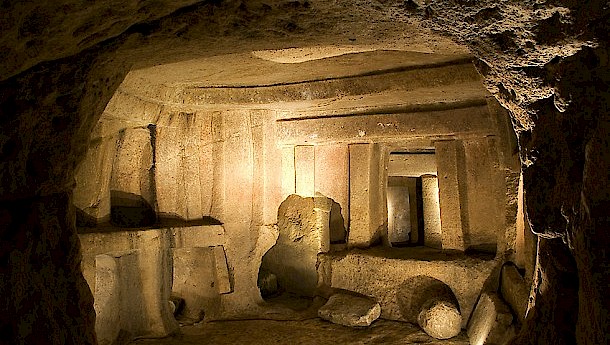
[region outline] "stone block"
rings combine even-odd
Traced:
[[[442,249],[466,250],[466,245],[463,230],[464,224],[465,212],[461,201],[465,194],[463,183],[466,183],[459,177],[463,172],[463,147],[461,141],[452,140],[448,141],[441,141],[435,142],[435,146],[438,172],[439,198],[442,235]]]
[[[198,226],[178,227],[170,228],[174,241],[174,245],[176,248],[185,247],[198,247],[219,246],[225,244],[225,228],[221,225],[206,225],[204,226]]]
[[[397,176],[418,177],[424,175],[437,175],[436,158],[434,154],[390,154],[387,169],[388,176]]]
[[[254,163],[254,152],[252,132],[251,127],[249,127],[250,119],[250,113],[246,111],[233,111],[224,116],[224,127],[227,137],[223,143],[224,193],[224,208],[222,216],[219,218],[223,223],[244,224],[249,224],[253,215],[252,205],[254,193],[253,179]]]
[[[329,231],[329,217],[331,205],[330,199],[324,197],[304,198],[297,195],[291,195],[281,204],[278,213],[278,220],[279,236],[276,244],[264,255],[262,267],[276,275],[280,286],[288,291],[313,297],[318,281],[316,267],[318,254],[329,250],[330,246]]]
[[[172,264],[170,253],[171,239],[171,233],[165,229],[155,229],[135,232],[132,238],[132,244],[134,248],[139,248],[139,270],[142,281],[142,293],[145,304],[145,313],[140,316],[144,321],[147,326],[147,336],[154,337],[163,337],[172,333],[177,330],[178,326],[169,308],[168,302],[171,294]]]
[[[293,145],[288,147],[283,147],[281,150],[282,160],[281,167],[282,175],[281,179],[282,183],[282,196],[285,200],[289,195],[296,193],[296,189],[295,160],[295,150]]]
[[[415,200],[415,184],[412,178],[400,176],[388,176],[387,194],[388,214],[388,239],[390,243],[401,243],[416,242],[417,236],[417,230],[416,225],[412,221],[412,212],[417,210],[417,206]]]
[[[468,336],[472,345],[497,345],[506,344],[514,334],[514,330],[511,326],[513,320],[513,316],[509,308],[500,298],[497,294],[489,292],[483,292],[480,297],[476,307],[469,321],[467,331]]]
[[[457,336],[462,328],[460,327],[462,319],[461,315],[456,305],[443,300],[429,300],[423,307],[418,317],[418,325],[429,335],[437,339],[448,339]]]
[[[140,333],[143,327],[134,320],[124,319],[131,311],[139,314],[143,312],[143,304],[141,294],[141,282],[137,273],[137,252],[133,250],[128,252],[103,254],[96,257],[96,263],[94,299],[94,306],[96,313],[96,321],[95,328],[99,345],[109,345],[115,343],[121,331],[134,335]],[[130,324],[123,324],[127,321],[131,321]],[[127,285],[132,289],[126,289]]]
[[[107,223],[110,219],[111,206],[110,199],[110,183],[114,158],[116,153],[117,139],[116,135],[105,138],[102,138],[92,141],[84,160],[77,169],[75,177],[76,185],[74,191],[74,204],[77,209],[77,226],[94,226],[101,223]]]
[[[368,141],[382,141],[390,137],[397,138],[410,138],[452,136],[458,133],[462,134],[475,133],[482,136],[493,133],[493,126],[489,119],[487,106],[475,106],[455,109],[441,109],[437,111],[425,111],[411,112],[407,109],[403,112],[398,112],[392,108],[392,113],[388,113],[386,109],[379,109],[378,114],[373,111],[365,117],[358,114],[327,114],[334,110],[330,109],[322,116],[318,116],[314,119],[298,119],[292,118],[287,121],[278,121],[278,142],[283,145],[293,145],[303,143],[331,143],[342,142],[355,143],[360,142],[364,139]]]
[[[337,225],[344,228],[343,232],[347,231],[349,216],[349,156],[348,145],[344,144],[337,144],[333,145],[321,145],[315,146],[315,188],[317,193],[320,193],[331,199],[337,204],[333,207],[340,209],[340,213],[335,214],[343,219],[343,224]],[[339,223],[339,217],[333,217]],[[336,243],[339,239],[331,240]],[[331,229],[334,227],[331,223]],[[344,237],[342,241],[346,240]]]
[[[517,270],[516,267],[511,264],[507,264],[503,266],[501,273],[500,290],[503,298],[509,305],[521,323],[524,321],[526,315],[529,297],[529,289],[525,281],[521,275]]]
[[[462,197],[462,206],[466,210],[468,226],[463,229],[468,240],[465,247],[493,253],[497,251],[498,238],[504,239],[504,232],[505,228],[504,221],[506,214],[505,208],[507,204],[506,191],[506,184],[504,171],[499,168],[498,154],[495,148],[495,140],[490,138],[470,139],[462,141],[464,150],[465,178],[465,192],[466,203]]]
[[[368,326],[380,316],[381,312],[381,308],[375,299],[341,293],[332,295],[329,299],[327,303],[318,310],[318,316],[323,319],[341,325],[353,327],[364,327]]]
[[[211,210],[214,158],[212,148],[211,119],[212,115],[204,112],[172,112],[163,116],[161,121],[157,124],[157,131],[155,140],[156,148],[156,163],[155,172],[157,197],[160,216],[169,220],[196,220],[210,214]]]
[[[380,163],[381,159],[378,145],[372,144],[350,144],[349,149],[349,220],[348,247],[367,247],[378,240],[381,236],[381,231],[387,219],[387,208],[383,190],[385,190],[385,179],[380,174]]]
[[[164,337],[174,332],[178,326],[171,314],[168,303],[169,299],[169,291],[163,281],[170,282],[163,274],[169,267],[163,264],[164,251],[153,244],[154,240],[149,241],[153,236],[146,235],[150,250],[137,249],[133,250],[113,252],[96,256],[96,265],[94,299],[94,305],[96,312],[96,331],[99,344],[114,344],[119,337]]]
[[[214,314],[219,304],[219,294],[215,269],[215,262],[214,251],[209,247],[186,247],[173,249],[173,276],[172,295],[184,299],[184,307],[179,317],[180,321],[190,323],[197,322],[203,319],[205,314]]]

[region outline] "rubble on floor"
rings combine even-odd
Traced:
[[[364,326],[369,326],[374,321],[378,319],[381,313],[381,308],[378,302],[374,299],[363,296],[359,296],[343,293],[339,293],[331,296],[326,304],[319,309],[318,314],[320,318],[336,324],[353,327]]]
[[[480,297],[474,312],[469,322],[467,332],[471,345],[502,345],[507,343],[515,334],[513,323],[513,316],[509,308],[496,293],[488,292],[483,292]]]

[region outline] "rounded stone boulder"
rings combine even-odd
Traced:
[[[440,299],[431,299],[423,307],[418,316],[418,324],[426,333],[432,337],[439,339],[448,339],[458,335],[461,329],[461,314],[457,307],[453,303]]]
[[[429,335],[437,339],[448,339],[458,335],[461,330],[462,317],[456,297],[449,286],[437,279],[424,275],[409,278],[401,284],[397,292],[397,296],[402,316],[409,322],[416,323]]]

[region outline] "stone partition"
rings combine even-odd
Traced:
[[[315,191],[333,200],[341,209],[341,215],[344,220],[345,230],[348,228],[349,214],[349,152],[347,144],[332,144],[328,145],[315,145],[315,152],[316,161],[315,166]]]
[[[171,112],[156,123],[157,133],[155,140],[156,149],[155,164],[155,175],[158,212],[161,218],[174,218],[186,220],[200,219],[204,216],[209,216],[211,211],[213,187],[213,159],[211,146],[212,142],[211,128],[212,124],[212,114],[204,112]]]
[[[434,175],[425,175],[421,177],[422,179],[422,189],[424,228],[424,245],[428,247],[440,249],[442,248],[442,232],[440,210],[439,193],[438,178]]]
[[[197,310],[205,311],[208,319],[221,317],[222,295],[234,292],[224,248],[225,242],[225,233],[222,226],[195,226],[184,227],[80,234],[83,257],[82,264],[83,273],[94,295],[98,320],[98,336],[109,345],[113,342],[120,332],[128,332],[129,337],[144,336],[162,337],[172,332],[178,327],[169,310],[170,293],[175,292],[187,302],[189,318],[197,314]],[[214,287],[210,292],[207,300],[201,301],[199,291],[183,287],[188,286],[199,286],[203,288],[210,285],[201,283],[207,280],[213,282]],[[172,269],[175,277],[179,278],[172,287]],[[191,256],[185,254],[204,252],[204,255]]]
[[[170,334],[177,330],[178,325],[169,309],[169,299],[171,291],[171,260],[169,256],[167,233],[152,230],[138,234],[131,239],[132,244],[137,249],[109,252],[95,256],[95,269],[94,277],[95,281],[94,296],[97,317],[96,326],[96,331],[101,344],[114,344],[118,337],[125,337],[129,339],[136,337],[162,337]]]
[[[367,247],[385,238],[387,233],[384,229],[384,225],[387,226],[387,208],[385,200],[385,175],[380,173],[381,169],[380,164],[383,162],[379,146],[374,144],[350,144],[349,149],[349,169],[350,213],[348,247]]]
[[[442,235],[442,248],[445,249],[465,250],[468,242],[464,235],[464,230],[467,226],[467,220],[464,208],[467,206],[462,204],[462,197],[464,193],[466,181],[459,175],[464,171],[463,164],[463,148],[461,142],[456,140],[440,141],[435,142],[436,156],[437,160],[438,176],[440,211]]]

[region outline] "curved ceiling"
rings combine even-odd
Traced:
[[[285,63],[279,62],[279,51],[273,52],[276,61],[260,58],[260,52],[250,53],[229,54],[162,65],[130,72],[124,84],[128,86],[132,82],[141,83],[152,86],[157,85],[180,87],[247,87],[277,85],[363,75],[397,69],[416,68],[420,66],[425,66],[448,63],[459,60],[469,59],[468,54],[440,54],[393,50],[377,50],[362,52],[355,50],[346,51],[341,49],[334,52],[327,48],[326,54],[337,54],[330,57],[315,56],[297,63]],[[290,51],[286,59],[290,59]]]

